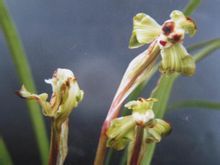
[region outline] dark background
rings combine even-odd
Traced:
[[[150,15],[160,23],[167,19],[171,11],[175,9],[182,10],[188,1],[182,0],[79,0],[6,0],[7,4],[15,21],[23,42],[36,82],[37,87],[39,92],[51,92],[51,87],[44,83],[44,79],[50,78],[54,70],[59,67],[70,68],[77,77],[81,87],[85,92],[85,97],[83,102],[71,116],[69,143],[69,154],[66,164],[79,164],[88,165],[92,164],[98,140],[100,128],[122,76],[129,62],[144,49],[128,50],[128,42],[132,28],[132,17],[139,12],[144,12]],[[220,128],[220,112],[200,109],[186,109],[167,113],[166,118],[172,124],[173,132],[158,145],[152,165],[214,165],[220,163]],[[20,84],[16,75],[16,72],[1,32],[0,39],[0,74],[1,78],[0,89],[0,100],[1,104],[0,115],[0,134],[4,137],[15,164],[21,165],[26,164],[31,165],[40,164],[34,136],[25,102],[14,95],[14,91],[20,88]],[[197,65],[197,74],[191,78],[181,78],[175,83],[170,102],[187,99],[206,99],[214,101],[220,101],[219,52],[217,52]],[[219,25],[219,18],[220,0],[204,0],[193,16],[198,26],[198,34],[192,39],[186,39],[186,45],[200,41],[214,38],[220,36]],[[142,93],[142,97],[148,97],[150,92],[155,85],[157,77],[154,77],[148,89]],[[49,129],[49,120],[45,119],[46,123]]]

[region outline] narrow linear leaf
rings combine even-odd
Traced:
[[[154,105],[153,109],[154,109],[156,117],[159,118],[163,118],[164,114],[165,114],[167,105],[170,95],[174,82],[178,76],[178,74],[174,74],[172,75],[166,76],[168,75],[162,75],[159,81],[157,86],[153,91],[151,97],[156,98],[160,101]],[[144,158],[142,162],[142,165],[150,165],[154,153],[155,147],[157,145],[153,144],[149,144],[151,145],[147,145],[147,151],[145,154]]]
[[[212,39],[207,41],[203,41],[192,45],[187,48],[188,51],[190,52],[195,51],[201,48],[203,48],[203,47],[211,44],[211,46],[214,42],[216,45],[219,41],[220,43],[220,38],[215,38],[217,39]]]
[[[178,76],[178,74],[173,74],[171,75],[162,75],[158,83],[158,85],[153,91],[151,95],[152,98],[156,98],[160,101],[157,103],[155,103],[153,108],[155,112],[157,118],[161,118],[163,117],[166,110],[168,99],[169,101],[171,91],[173,86],[174,81],[175,81]]]
[[[172,105],[167,109],[172,110],[176,110],[182,108],[200,108],[205,109],[220,110],[220,103],[214,102],[203,100],[185,100],[187,101],[178,102]]]
[[[206,45],[197,53],[193,56],[194,60],[197,62],[201,61],[203,59],[208,55],[215,51],[216,50],[220,48],[220,39],[218,39]]]
[[[120,165],[126,165],[127,163],[128,149],[127,147],[126,150],[124,152],[120,162]]]
[[[187,16],[191,15],[198,7],[200,4],[201,0],[190,0],[190,1],[187,5],[184,10],[184,14]]]
[[[106,154],[105,165],[110,165],[111,163],[111,159],[113,155],[114,151],[114,150],[110,148],[108,151],[107,156]]]
[[[15,65],[16,69],[20,82],[21,82],[30,90],[36,94],[36,90],[34,82],[28,62],[21,42],[15,26],[6,5],[5,6],[4,0],[0,0],[0,26],[2,30],[8,46],[13,61]],[[27,103],[27,107],[28,107],[31,120],[35,134],[42,163],[42,164],[46,165],[48,160],[49,146],[48,138],[47,137],[45,125],[41,114],[41,110],[40,108],[36,103],[28,101]]]
[[[0,137],[0,164],[3,165],[13,165],[11,157],[6,146],[2,137]]]

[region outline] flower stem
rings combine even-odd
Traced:
[[[68,149],[67,145],[68,137],[68,119],[63,123],[61,125],[53,119],[52,121],[51,130],[51,136],[50,147],[49,165],[63,165],[64,162],[67,155]]]
[[[59,144],[60,140],[61,128],[59,128],[57,129],[56,123],[53,121],[52,120],[51,133],[50,148],[49,165],[55,165],[57,164],[57,160],[59,152]]]
[[[110,165],[111,163],[111,159],[114,152],[114,151],[111,147],[108,151],[105,162],[105,165]]]
[[[94,163],[94,165],[103,165],[104,163],[105,156],[106,152],[106,144],[107,138],[106,134],[107,128],[106,130],[108,124],[106,120],[103,124],[101,131],[101,133],[99,139],[99,143],[97,148],[96,155]]]
[[[128,159],[129,165],[138,165],[140,164],[139,159],[139,155],[141,151],[141,148],[143,136],[143,131],[144,131],[143,127],[139,126],[137,126],[137,132],[135,141],[132,151],[131,160],[129,161]]]
[[[17,73],[20,80],[27,88],[33,92],[36,92],[36,90],[28,62],[24,51],[12,19],[11,18],[8,10],[6,6],[5,5],[3,0],[0,0],[0,25],[1,27],[10,51],[11,56],[14,63],[15,64]],[[27,102],[27,107],[28,105],[31,120],[36,137],[37,142],[40,155],[41,161],[43,165],[46,165],[48,161],[48,157],[49,145],[47,137],[46,130],[42,116],[40,107],[35,103],[33,102]]]
[[[102,126],[101,132],[98,145],[95,159],[94,164],[97,165],[103,165],[105,157],[106,151],[106,143],[107,139],[106,132],[112,120],[118,116],[121,106],[123,102],[126,99],[125,94],[127,97],[128,93],[128,92],[131,88],[135,82],[139,77],[146,69],[146,67],[149,71],[150,73],[151,69],[152,71],[153,65],[156,61],[157,58],[159,54],[159,46],[155,43],[157,42],[152,42],[151,44],[146,52],[146,60],[142,65],[138,66],[138,67],[135,73],[129,80],[122,90],[120,92],[114,99],[109,110],[106,118]],[[132,90],[130,91],[131,93],[132,91]]]

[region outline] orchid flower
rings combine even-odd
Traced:
[[[117,150],[121,150],[125,148],[129,143],[135,140],[136,133],[138,125],[144,129],[144,134],[146,134],[144,141],[147,143],[160,142],[161,138],[166,135],[170,132],[171,128],[169,124],[163,120],[154,118],[156,117],[152,109],[153,105],[153,103],[157,101],[156,99],[152,98],[146,99],[140,98],[139,100],[133,101],[128,102],[125,106],[127,108],[132,110],[132,114],[124,117],[120,117],[113,120],[112,120],[109,128],[107,132],[108,141],[107,142],[107,147],[109,147],[113,148]]]
[[[171,19],[164,22],[162,26],[161,26],[152,18],[144,13],[140,13],[135,16],[133,20],[133,31],[130,39],[130,43],[129,48],[137,48],[144,45],[144,44],[148,44],[154,41],[156,41],[160,48],[160,52],[162,57],[162,61],[160,67],[160,72],[165,73],[171,74],[169,73],[177,72],[187,76],[192,76],[195,72],[195,63],[193,59],[186,50],[182,44],[186,33],[192,36],[196,33],[197,28],[194,22],[191,18],[185,16],[181,11],[175,10],[170,15]]]
[[[68,122],[69,116],[73,109],[78,106],[79,102],[82,102],[84,92],[80,89],[78,84],[74,75],[71,70],[65,69],[57,69],[54,73],[52,79],[45,80],[46,83],[51,84],[53,92],[51,98],[49,102],[47,101],[48,97],[48,93],[37,94],[33,94],[30,92],[23,85],[20,91],[18,91],[18,95],[23,98],[31,100],[35,100],[42,108],[43,114],[48,117],[52,118],[51,137],[50,156],[49,165],[54,165],[54,164],[58,165],[62,165],[67,155],[67,151],[68,147],[67,145],[68,133]]]

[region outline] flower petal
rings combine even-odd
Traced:
[[[161,28],[160,26],[154,19],[147,15],[143,13],[138,13],[133,19],[133,30],[132,35],[130,39],[129,49],[130,48],[137,48],[145,44],[147,44],[151,42],[157,38],[160,34],[161,32]]]
[[[74,77],[73,72],[67,69],[63,69],[59,68],[53,73],[53,77],[44,81],[52,86],[52,92],[53,90],[52,96],[50,100],[51,107],[52,107],[55,112],[63,101],[63,99],[62,94],[65,87],[65,85],[67,81],[70,77]]]
[[[192,76],[195,72],[195,63],[193,59],[188,53],[182,44],[174,44],[173,46],[166,48],[162,48],[161,51],[162,61],[160,67],[160,71],[163,73],[167,73],[169,74],[174,72],[178,72],[186,76]]]
[[[197,28],[195,22],[190,18],[185,16],[181,11],[175,10],[170,14],[171,19],[175,22],[177,27],[181,28],[186,32],[184,33],[188,33],[191,36],[195,35],[195,34],[197,30]]]
[[[145,141],[148,143],[156,142],[156,143],[160,142],[160,141],[162,137],[167,135],[171,132],[171,128],[170,124],[166,122],[163,120],[159,119],[155,119],[155,126],[154,124],[153,128],[147,128],[146,127],[145,132],[147,135]]]
[[[56,118],[59,118],[59,120],[61,123],[66,120],[66,119],[69,115],[71,113],[72,109],[78,106],[78,104],[82,101],[84,94],[85,93],[81,90],[80,89],[78,84],[75,78],[70,78],[66,81],[67,82],[63,84],[61,88],[61,95],[62,101],[56,114]],[[68,84],[70,85],[67,85]]]
[[[125,107],[134,111],[135,112],[140,112],[138,113],[142,112],[144,113],[148,110],[151,110],[155,101],[156,103],[158,100],[154,98],[147,98],[149,99],[140,98],[140,99],[133,101],[131,101],[125,104]]]
[[[110,127],[108,129],[106,134],[107,134],[108,139],[107,143],[107,147],[109,147],[113,148],[117,150],[121,150],[125,148],[128,143],[132,140],[134,140],[134,133],[135,133],[134,129],[136,124],[135,123],[132,116],[125,116],[127,117],[122,117],[112,120]]]
[[[39,95],[30,93],[25,87],[24,84],[19,91],[16,93],[21,97],[25,99],[34,100],[38,103],[40,104],[43,109],[43,114],[46,116],[53,116],[53,112],[49,102],[46,101],[48,97],[48,94],[44,93],[40,94]]]

